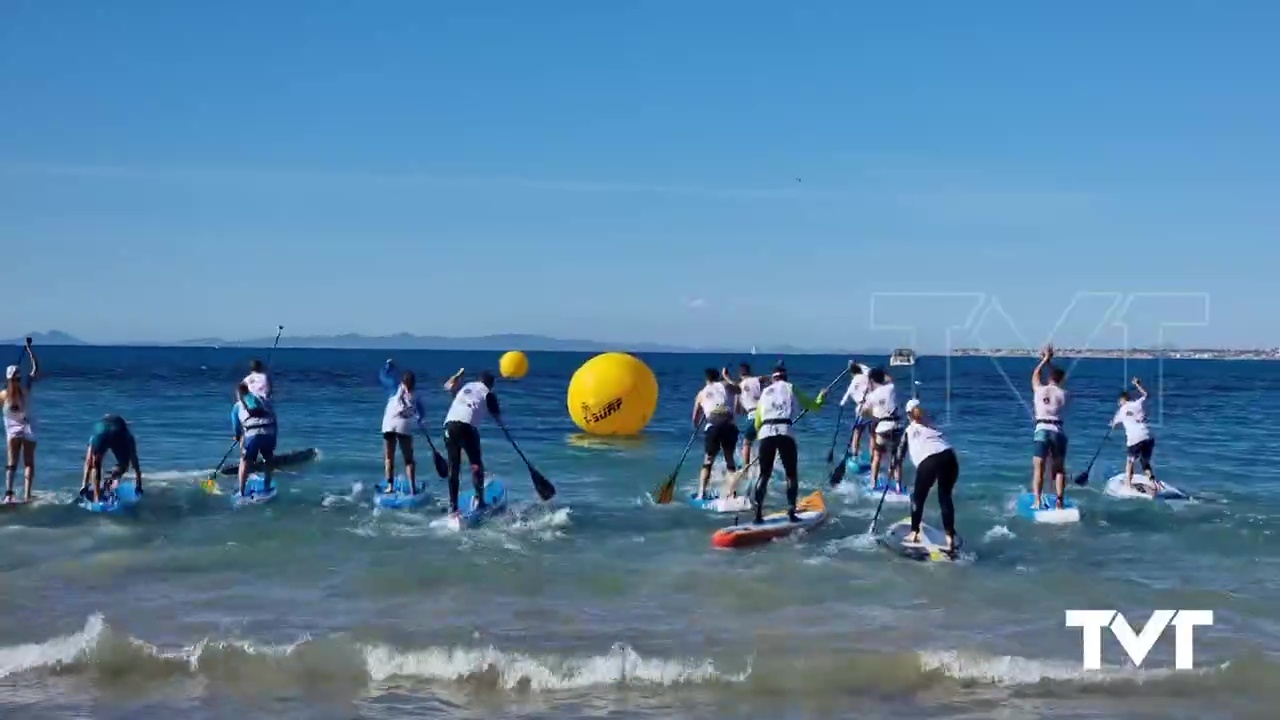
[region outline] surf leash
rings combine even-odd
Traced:
[[[493,416],[496,422],[502,430],[505,436],[525,465],[530,474],[531,480],[539,497],[545,501],[552,499],[556,493],[554,485],[534,467],[526,457],[499,416]]]
[[[679,472],[691,448],[699,433],[699,429],[695,427],[691,434],[681,455],[674,468],[651,494],[652,499],[655,504],[667,504],[673,501]]]
[[[1107,431],[1090,461],[1085,470],[1074,479],[1074,483],[1079,486],[1084,486],[1088,483],[1090,473],[1094,464],[1099,456],[1101,451],[1106,444],[1115,426],[1110,426]]]

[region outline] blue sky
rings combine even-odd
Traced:
[[[1274,274],[1280,225],[1280,92],[1274,80],[1280,7],[1272,3],[929,3],[895,6],[847,2],[387,2],[56,3],[6,0],[0,10],[0,241],[6,249],[6,299],[0,337],[56,327],[92,341],[264,336],[279,322],[298,335],[343,332],[466,335],[516,331],[605,340],[863,347],[903,344],[910,325],[922,350],[936,350],[954,325],[953,344],[1003,345],[1042,341],[1055,326],[1060,344],[1118,345],[1120,305],[1131,343],[1169,342],[1240,346],[1277,345]],[[879,299],[871,318],[873,293],[956,293]]]

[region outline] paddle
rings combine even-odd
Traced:
[[[855,423],[851,432],[851,439],[848,447],[846,447],[842,460],[837,465],[832,468],[829,483],[833,487],[841,483],[847,470],[847,464],[852,454],[852,436],[860,429],[871,425],[877,421],[870,419],[861,419]]]
[[[436,471],[441,479],[447,479],[449,470],[448,463],[435,446],[430,434],[423,425],[421,420],[419,420],[419,427],[428,443],[429,446],[433,453],[433,459]]]
[[[673,470],[652,494],[655,504],[666,504],[672,502],[679,472],[700,430],[695,428],[690,435],[689,439],[678,461]]]
[[[851,368],[847,367],[826,386],[820,394],[825,398],[826,394],[850,372]],[[747,471],[759,461],[758,453],[747,465],[737,472],[736,484]],[[809,408],[804,408],[792,422],[793,425],[798,422],[809,412]]]
[[[526,466],[537,493],[545,502],[555,496],[556,490],[553,484],[537,470],[533,466],[525,456],[499,416],[495,416],[494,419],[502,430],[505,436]]]
[[[1087,485],[1090,472],[1101,451],[1107,442],[1115,427],[1109,427],[1093,456],[1089,462],[1085,470],[1074,479],[1075,484],[1081,486]]]
[[[834,461],[834,448],[838,439],[838,435],[843,415],[844,405],[840,406],[836,422],[833,429],[833,435],[826,461],[829,466]]]
[[[201,482],[201,487],[209,494],[217,493],[218,489],[216,479],[227,459],[231,453],[240,442],[238,437],[231,445],[215,468],[206,479]],[[282,335],[283,329],[283,325],[278,325],[277,332],[272,346],[267,355],[267,360],[265,364],[269,371],[270,367],[270,361]]]

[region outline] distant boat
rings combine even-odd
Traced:
[[[889,361],[890,366],[914,366],[916,358],[913,350],[907,348],[894,349]]]
[[[756,346],[753,345],[751,349],[751,355],[755,355],[757,354],[757,350]]]

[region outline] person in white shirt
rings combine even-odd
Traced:
[[[1032,490],[1035,508],[1042,508],[1042,492],[1045,475],[1050,473],[1054,479],[1057,497],[1056,508],[1061,509],[1063,505],[1066,485],[1066,470],[1065,461],[1069,442],[1062,426],[1062,417],[1067,404],[1067,395],[1062,386],[1065,379],[1065,371],[1052,365],[1053,351],[1052,345],[1047,345],[1041,355],[1040,360],[1033,371],[1032,382],[1034,400],[1033,471]],[[1041,370],[1049,368],[1050,374],[1048,382],[1041,381]]]
[[[31,338],[26,338],[25,351],[31,362],[31,368],[24,384],[20,365],[11,365],[6,368],[4,389],[0,391],[0,397],[6,441],[5,492],[1,502],[6,503],[14,500],[14,484],[17,464],[20,458],[24,465],[24,501],[30,501],[33,488],[35,468],[36,436],[34,432],[31,399],[33,386],[39,376],[38,363],[31,346]]]
[[[250,372],[242,381],[248,388],[251,393],[265,400],[272,400],[271,383],[265,364],[260,359],[253,359],[250,364]]]
[[[424,409],[420,398],[416,392],[416,375],[411,371],[404,371],[397,383],[395,379],[396,368],[392,360],[388,359],[380,372],[380,382],[388,393],[381,428],[383,438],[385,489],[386,494],[396,492],[395,473],[395,460],[397,446],[400,451],[406,476],[410,486],[410,493],[415,495],[419,492],[416,480],[416,463],[414,451],[414,433],[424,417]]]
[[[739,428],[742,439],[742,466],[747,467],[751,466],[752,449],[757,437],[753,417],[765,384],[764,379],[753,375],[749,364],[744,362],[739,365],[739,371],[737,409],[745,420]]]
[[[1123,425],[1126,437],[1127,454],[1126,471],[1126,482],[1129,487],[1133,487],[1133,476],[1135,465],[1140,462],[1149,483],[1142,483],[1144,489],[1154,496],[1163,487],[1156,478],[1151,460],[1155,444],[1155,439],[1147,423],[1145,412],[1145,402],[1149,395],[1137,377],[1131,380],[1139,395],[1135,399],[1127,392],[1120,392],[1118,399],[1118,409],[1112,420],[1111,427]]]
[[[902,492],[901,467],[895,465],[891,462],[901,437],[900,416],[898,410],[895,388],[893,383],[882,368],[874,368],[868,372],[869,390],[862,405],[862,416],[875,421],[872,428],[873,432],[871,468],[874,489],[879,480],[879,471],[885,464],[889,464],[886,482],[894,482],[898,492]]]
[[[773,471],[775,460],[781,460],[786,481],[786,493],[788,505],[788,519],[792,522],[800,522],[797,515],[798,489],[798,447],[792,432],[792,425],[798,416],[797,411],[818,411],[825,402],[825,390],[819,392],[816,399],[810,400],[789,382],[786,367],[780,362],[773,371],[771,381],[763,392],[754,416],[754,422],[760,438],[760,450],[759,455],[760,475],[755,491],[755,524],[763,523],[764,504],[767,497],[768,484]]]
[[[462,383],[465,368],[461,368],[444,385],[445,390],[454,396],[444,422],[445,441],[449,470],[448,475],[449,513],[456,516],[459,512],[458,504],[461,460],[464,451],[470,465],[474,494],[474,511],[483,511],[487,504],[484,498],[485,472],[478,424],[487,415],[500,424],[501,410],[497,395],[493,391],[496,377],[487,370],[479,373],[476,380]]]
[[[898,447],[894,465],[901,466],[904,454],[909,452],[911,460],[916,469],[915,483],[911,500],[911,530],[903,542],[918,543],[924,505],[932,488],[936,483],[943,529],[948,541],[943,551],[956,550],[955,512],[952,494],[959,477],[958,457],[941,431],[932,424],[918,400],[913,398],[907,402],[905,408],[910,421],[904,432],[905,442]]]
[[[866,424],[858,421],[862,418],[862,407],[868,392],[868,374],[872,369],[868,366],[856,363],[850,360],[851,383],[839,404],[841,408],[852,402],[854,406],[855,424],[850,443],[849,453],[851,457],[858,458]]]
[[[691,422],[696,427],[701,425],[704,433],[704,460],[700,471],[698,499],[705,499],[712,467],[717,456],[723,456],[729,485],[725,489],[726,497],[736,496],[736,468],[735,457],[739,432],[734,420],[734,411],[740,388],[729,376],[727,368],[718,371],[709,367],[705,372],[705,384],[695,397],[692,411]]]

